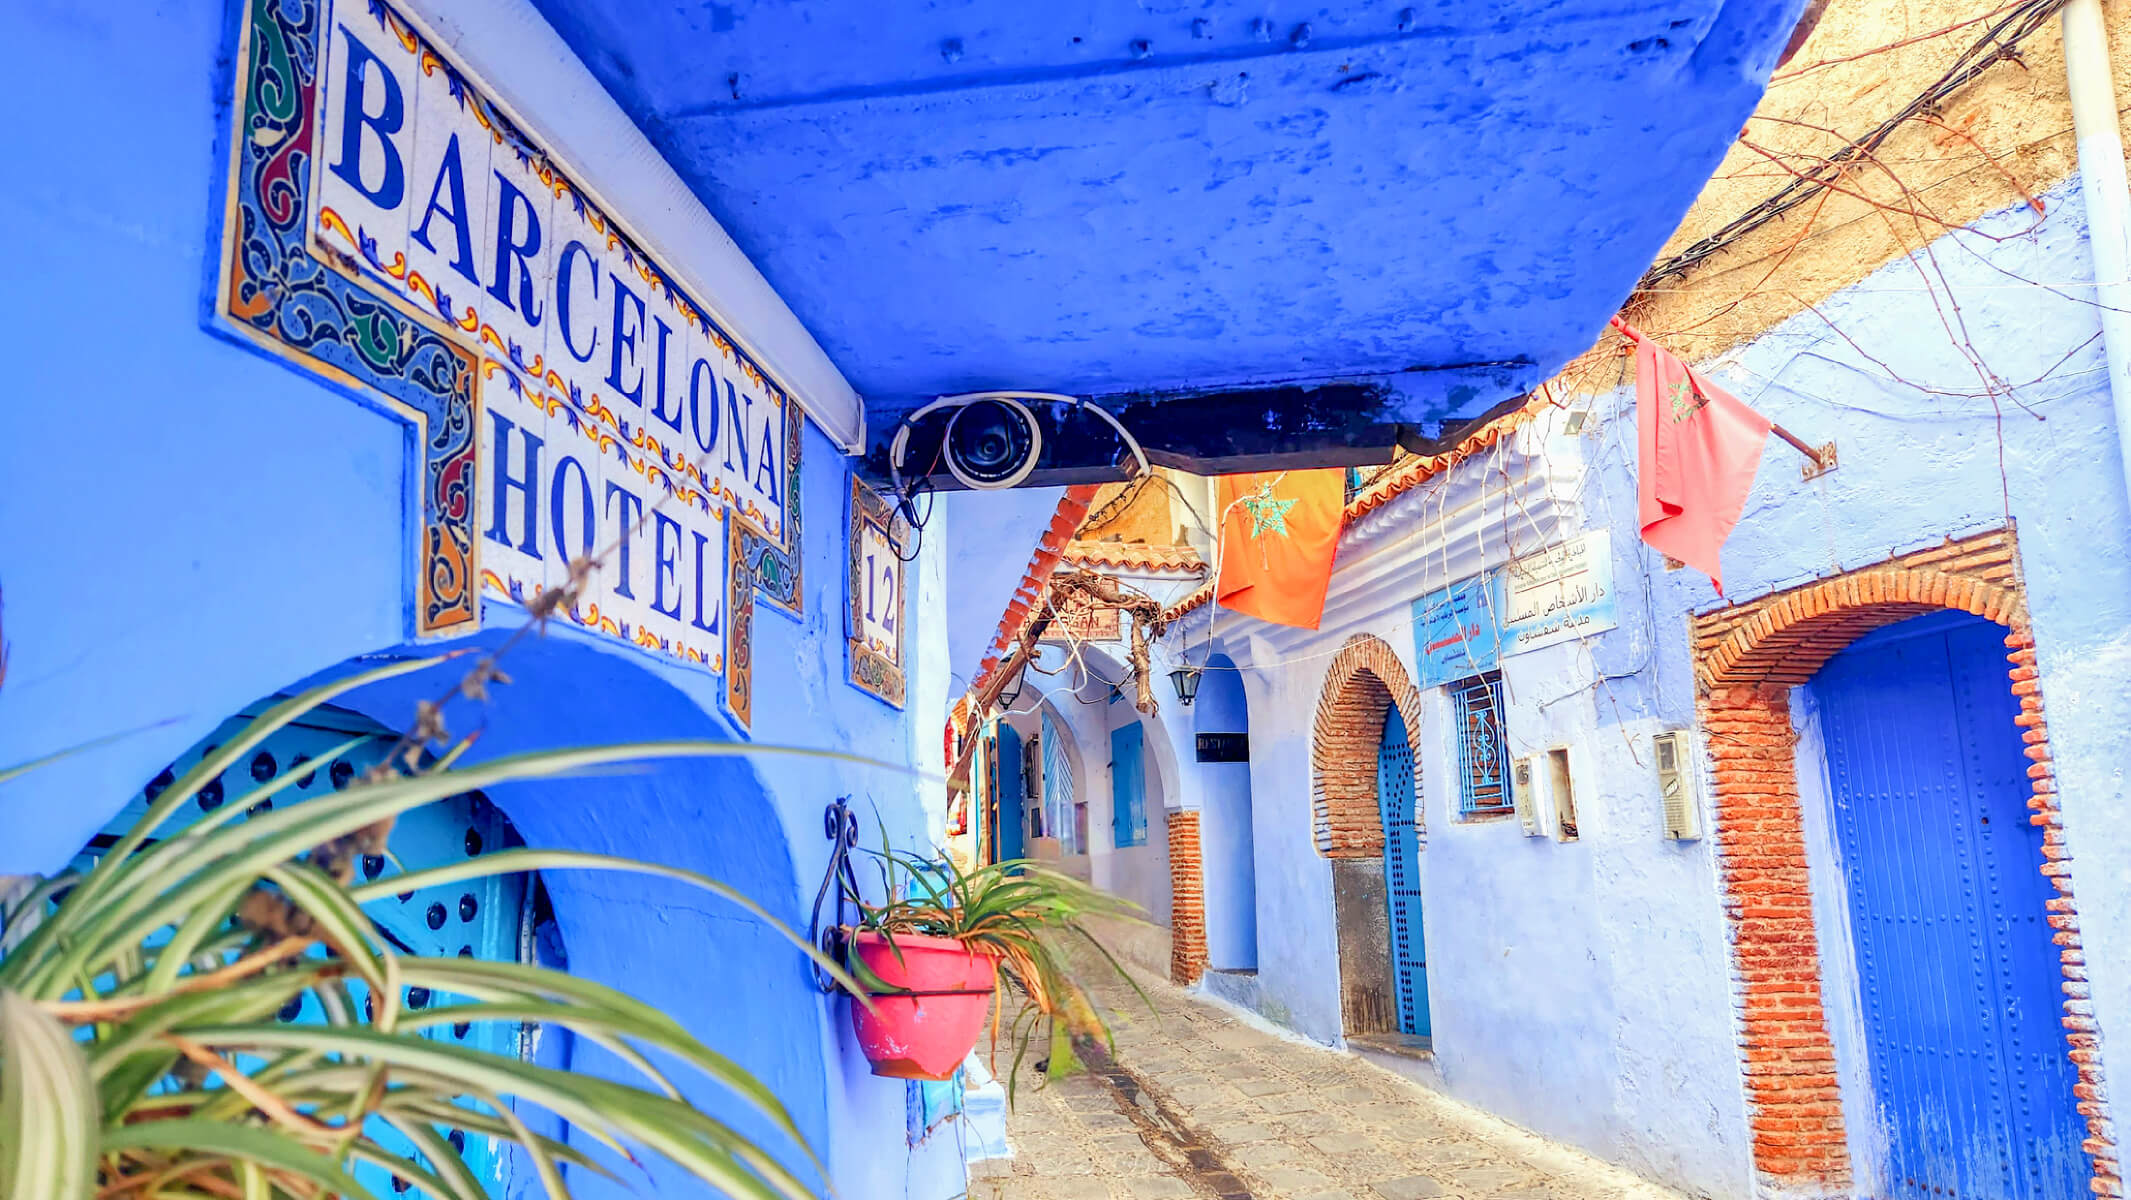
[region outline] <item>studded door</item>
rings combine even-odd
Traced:
[[[1420,870],[1420,832],[1417,816],[1414,754],[1401,713],[1394,707],[1387,711],[1378,762],[1378,799],[1384,834],[1384,865],[1393,979],[1401,1033],[1424,1038],[1432,1034],[1428,1004]]]
[[[413,890],[365,907],[382,939],[404,954],[524,961],[533,958],[525,875],[505,875],[447,887]],[[199,791],[191,807],[166,826],[163,835],[278,776],[297,773],[295,785],[250,810],[247,816],[346,787],[390,749],[393,735],[354,713],[325,708],[278,732]],[[454,862],[520,843],[505,817],[480,794],[470,792],[401,816],[389,842],[397,868],[384,856],[367,857],[360,870],[369,880]],[[176,778],[246,725],[245,716],[227,722],[151,781],[87,847],[73,865],[90,867]],[[530,1053],[522,1026],[490,1024],[437,1027],[427,1035],[513,1056]],[[503,1195],[505,1161],[489,1138],[448,1132],[469,1168],[496,1195]],[[422,1194],[376,1167],[358,1166],[354,1175],[379,1197]],[[324,1023],[326,1015],[308,993],[279,1014],[283,1022]],[[374,1122],[369,1134],[393,1153],[413,1153],[414,1145],[384,1123]],[[409,1009],[423,1009],[448,1001],[421,988],[410,988],[402,1003]],[[368,1009],[374,1002],[360,983],[348,984],[354,1000]]]
[[[1853,934],[1869,1071],[1878,1112],[1846,1114],[1853,1123],[1877,1122],[1886,1151],[1884,1197],[2068,1200],[2089,1195],[2090,1172],[2060,1018],[2059,967],[2046,915],[2040,831],[2028,823],[2026,766],[2006,671],[2002,627],[1965,615],[1922,617],[1873,633],[1832,659],[1812,683],[1821,708],[1836,831]]]

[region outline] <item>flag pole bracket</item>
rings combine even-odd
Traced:
[[[1771,432],[1796,449],[1808,460],[1801,470],[1801,478],[1809,481],[1838,467],[1837,445],[1831,441],[1815,447],[1779,425],[1771,425]]]

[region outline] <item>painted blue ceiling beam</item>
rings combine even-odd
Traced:
[[[644,5],[634,0],[534,0],[752,259],[863,396],[876,444],[904,411],[939,394],[997,387],[1097,395],[1158,414],[1137,431],[1153,445],[1195,431],[1162,429],[1160,396],[1262,393],[1270,384],[1358,382],[1377,410],[1326,423],[1325,445],[1359,427],[1428,429],[1479,413],[1541,381],[1589,343],[1663,244],[1745,121],[1799,16],[1800,0],[1536,0],[1283,6],[1227,0],[1121,2],[996,0],[742,0]]]

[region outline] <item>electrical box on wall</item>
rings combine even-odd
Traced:
[[[1653,737],[1657,773],[1662,802],[1666,838],[1670,840],[1696,840],[1700,838],[1699,810],[1695,795],[1695,775],[1691,766],[1691,734],[1686,730],[1669,730],[1656,733]]]
[[[1540,836],[1542,832],[1539,822],[1532,759],[1528,757],[1515,760],[1512,766],[1511,781],[1512,798],[1515,811],[1525,836]]]

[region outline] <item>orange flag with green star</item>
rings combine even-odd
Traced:
[[[1222,517],[1216,599],[1219,606],[1269,622],[1315,630],[1321,620],[1343,516],[1346,471],[1333,468],[1231,475],[1219,478],[1217,492]]]

